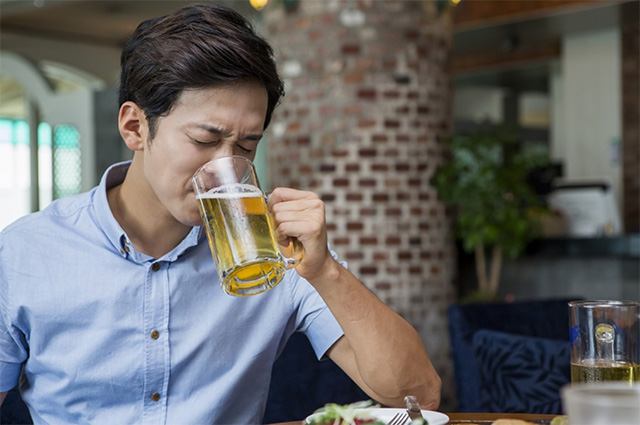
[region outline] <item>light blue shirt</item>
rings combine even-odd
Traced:
[[[58,200],[42,211],[26,216],[6,228],[0,236],[0,391],[8,391],[18,383],[35,423],[62,424],[260,424],[267,396],[272,365],[292,332],[304,332],[320,358],[343,333],[314,287],[291,270],[277,287],[257,296],[240,298],[223,294],[203,229],[196,226],[174,250],[157,260],[135,250],[108,208],[106,190],[123,182],[129,163],[116,164],[107,171],[99,186],[84,194]]]

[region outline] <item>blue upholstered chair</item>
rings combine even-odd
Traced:
[[[0,409],[0,424],[5,425],[28,425],[33,424],[30,414],[20,395],[18,388],[17,387],[9,391]]]
[[[570,381],[569,334],[569,323],[568,302],[577,298],[525,301],[506,303],[483,303],[452,305],[448,308],[448,313],[457,403],[457,412],[508,412],[561,414],[559,388]]]
[[[318,361],[308,340],[303,334],[295,333],[289,340],[280,356],[274,365],[266,410],[262,423],[269,423],[295,421],[304,418],[327,403],[334,403],[345,404],[370,399],[336,364],[329,360]]]

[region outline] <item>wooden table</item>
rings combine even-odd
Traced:
[[[553,418],[558,415],[527,414],[497,413],[444,413],[450,418],[449,425],[469,425],[473,424],[484,425],[488,425],[497,419],[518,419],[538,424],[548,425]],[[285,422],[287,423],[270,424],[273,425],[300,425],[302,421]]]
[[[559,415],[524,414],[513,414],[505,413],[501,414],[493,413],[446,413],[450,418],[449,425],[476,424],[490,424],[497,419],[518,419],[537,424],[549,424],[552,419]]]

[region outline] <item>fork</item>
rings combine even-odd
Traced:
[[[399,412],[386,424],[389,425],[404,425],[407,421],[409,419],[409,415],[408,414],[403,412]]]

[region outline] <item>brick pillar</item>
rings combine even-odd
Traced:
[[[443,159],[441,141],[451,133],[451,79],[449,65],[452,34],[447,13],[440,14],[431,0],[420,1],[390,0],[381,1],[289,0],[268,5],[264,10],[265,34],[274,47],[287,85],[287,94],[274,115],[268,142],[270,186],[287,186],[315,191],[325,200],[330,244],[366,286],[417,328],[444,383],[442,408],[446,408],[452,396],[452,369],[450,364],[446,307],[453,299],[454,248],[447,231],[451,223],[428,180]]]

